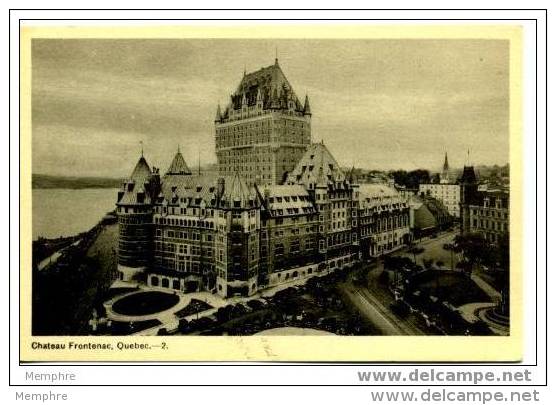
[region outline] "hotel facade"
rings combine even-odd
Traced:
[[[352,173],[345,173],[324,143],[311,143],[311,112],[308,98],[300,102],[276,60],[274,64],[244,76],[225,109],[218,106],[215,121],[215,137],[218,173],[192,174],[179,149],[168,169],[162,177],[159,169],[150,167],[143,155],[119,191],[116,206],[119,225],[118,269],[122,280],[143,282],[149,285],[187,292],[204,290],[226,297],[253,295],[262,289],[352,266],[363,259],[378,256],[400,248],[410,240],[408,203],[392,187],[370,188],[360,186]]]

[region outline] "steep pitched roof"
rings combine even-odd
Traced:
[[[236,90],[231,97],[231,108],[238,109],[245,103],[250,106],[257,104],[258,100],[262,101],[264,109],[275,108],[287,108],[289,101],[293,102],[296,110],[303,112],[305,108],[300,102],[293,89],[276,60],[274,64],[250,73],[245,73]],[[227,111],[224,114],[226,117]]]
[[[151,170],[145,158],[141,156],[134,169],[129,179],[132,180],[139,184],[143,184],[150,178],[151,174]]]
[[[232,206],[238,206],[235,204],[239,203],[241,207],[245,207],[248,201],[255,199],[255,194],[253,189],[247,186],[247,184],[244,180],[239,174],[239,172],[235,172],[235,173],[231,179],[231,184],[227,185],[226,186],[224,194],[228,200],[232,203]]]
[[[423,202],[418,208],[414,209],[414,228],[421,230],[433,228],[433,227],[437,226],[437,222],[434,216],[426,205]]]
[[[311,115],[311,111],[309,101],[308,95],[307,94],[305,98],[304,109],[304,113],[308,115]]]
[[[449,170],[449,166],[448,162],[447,151],[445,154],[445,159],[443,167],[443,170],[447,171]]]
[[[254,188],[248,187],[244,180],[237,173],[233,176],[220,176],[215,173],[205,173],[198,175],[165,175],[162,180],[162,188],[157,202],[161,204],[178,205],[186,202],[188,206],[199,206],[202,202],[206,207],[241,208],[257,207],[261,204]],[[224,186],[223,194],[219,195],[219,184],[220,180]],[[240,207],[233,203],[236,201],[239,202]]]
[[[181,174],[188,175],[192,174],[192,173],[188,167],[183,156],[179,150],[178,148],[178,151],[175,156],[171,164],[166,173],[166,175],[176,175]]]
[[[145,158],[141,156],[128,180],[124,181],[118,193],[118,198],[117,205],[124,205],[149,204],[152,202],[151,195],[157,192],[152,189],[157,186],[152,184],[153,174]]]
[[[316,212],[316,208],[305,187],[297,185],[265,185],[260,188],[262,194],[265,202],[264,205],[265,210],[268,215],[274,217],[312,214]]]
[[[308,189],[310,184],[313,186],[317,184],[328,185],[346,181],[346,177],[335,159],[323,143],[314,143],[309,146],[307,150],[294,169],[289,175],[287,182],[290,184],[304,184]]]
[[[396,189],[385,184],[361,184],[359,190],[359,200],[362,208],[382,207],[399,208],[406,208],[408,205],[408,201]]]
[[[462,175],[460,179],[460,183],[467,184],[471,184],[476,183],[477,179],[474,171],[474,167],[472,166],[464,166],[463,172]]]

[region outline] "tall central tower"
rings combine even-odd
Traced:
[[[276,59],[274,64],[249,74],[245,73],[237,89],[231,96],[230,101],[223,112],[219,104],[216,112],[215,123],[216,150],[219,173],[223,175],[232,175],[237,172],[249,183],[268,184],[280,184],[284,182],[287,173],[293,170],[311,142],[311,112],[307,95],[302,105],[282,71]]]

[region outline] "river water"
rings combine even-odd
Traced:
[[[117,189],[107,188],[98,189],[32,189],[33,241],[40,237],[53,238],[63,236],[71,236],[88,230],[98,223],[107,212],[114,209],[117,197]]]

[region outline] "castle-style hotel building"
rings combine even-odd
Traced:
[[[117,213],[119,225],[118,269],[122,280],[133,280],[180,291],[210,291],[225,297],[252,295],[262,289],[348,267],[364,258],[387,253],[409,242],[409,208],[406,200],[389,188],[358,184],[352,173],[346,174],[324,144],[311,142],[311,112],[308,96],[301,103],[275,59],[275,64],[244,76],[225,109],[218,106],[215,119],[216,152],[219,174],[192,174],[179,150],[163,176],[141,156],[129,179],[124,182],[117,198]]]

